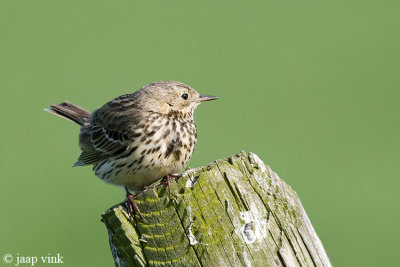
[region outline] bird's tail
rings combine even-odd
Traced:
[[[82,108],[71,103],[67,102],[63,102],[63,103],[56,105],[51,105],[49,109],[44,110],[54,114],[72,121],[82,126],[85,123],[89,121],[91,113]]]

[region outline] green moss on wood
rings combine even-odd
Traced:
[[[328,258],[305,213],[297,194],[254,154],[242,152],[229,158],[218,160],[205,167],[187,171],[182,178],[172,184],[171,200],[167,197],[168,193],[165,186],[145,192],[137,201],[138,205],[147,221],[146,223],[136,216],[133,221],[128,220],[123,205],[118,205],[103,213],[102,219],[108,229],[112,251],[117,266],[290,266],[294,264],[300,266],[330,266]]]

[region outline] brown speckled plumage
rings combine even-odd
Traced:
[[[170,174],[177,174],[182,170],[190,159],[196,143],[197,136],[196,127],[193,120],[193,112],[201,102],[216,99],[216,97],[208,96],[202,96],[190,87],[182,83],[173,81],[160,81],[148,85],[131,94],[122,95],[110,101],[92,113],[72,104],[67,102],[56,105],[52,105],[48,111],[71,120],[81,125],[81,130],[79,136],[79,142],[82,152],[74,166],[93,165],[93,170],[98,177],[108,183],[127,187],[129,190],[137,192],[143,190],[145,186],[151,184],[157,180]]]

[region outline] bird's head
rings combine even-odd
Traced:
[[[145,86],[136,92],[136,94],[140,95],[140,105],[143,110],[158,112],[164,114],[181,113],[185,116],[192,116],[194,111],[199,104],[203,102],[217,99],[217,97],[213,96],[200,95],[198,92],[189,86],[183,83],[174,81],[158,81]]]

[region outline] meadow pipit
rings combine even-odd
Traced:
[[[194,109],[202,102],[217,99],[217,97],[201,95],[194,89],[180,82],[172,81],[159,81],[145,86],[133,93],[120,96],[108,102],[98,109],[91,113],[82,108],[67,102],[51,106],[47,111],[68,119],[80,125],[79,144],[82,152],[74,166],[92,165],[96,176],[107,183],[125,187],[129,210],[131,214],[135,211],[143,218],[141,213],[134,200],[144,188],[162,177],[170,187],[170,178],[178,176],[191,157],[197,140],[196,127],[193,118]],[[135,192],[134,196],[128,191]]]

